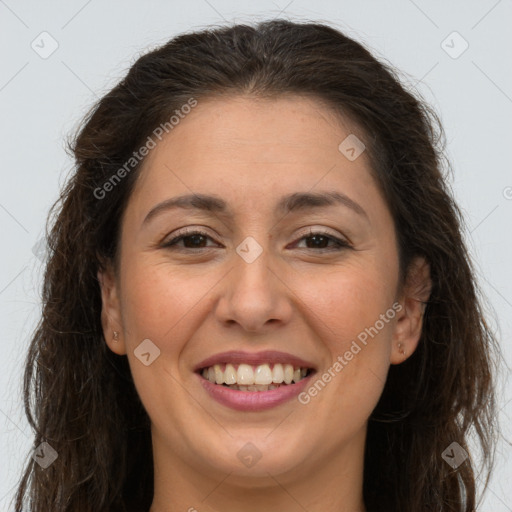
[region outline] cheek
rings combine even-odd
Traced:
[[[131,342],[136,344],[139,339],[150,338],[161,348],[176,350],[180,348],[177,342],[181,339],[188,339],[187,335],[192,333],[195,328],[194,308],[199,312],[202,300],[217,280],[207,272],[194,277],[180,269],[172,271],[164,265],[146,264],[142,261],[138,264],[126,265],[126,278],[123,284],[123,320],[128,333],[128,337]],[[173,340],[172,344],[168,344],[167,340]]]
[[[208,275],[192,277],[179,268],[171,272],[168,266],[147,261],[140,257],[129,261],[125,261],[122,279],[123,300],[122,304],[123,322],[126,332],[127,355],[137,391],[148,413],[153,420],[166,417],[169,396],[182,416],[187,405],[180,381],[178,365],[181,359],[181,352],[186,349],[188,339],[192,339],[201,321],[198,314],[204,306],[205,295],[218,279],[213,279],[210,285]],[[134,352],[144,339],[150,339],[160,350],[160,355],[148,367],[140,363]]]
[[[328,341],[331,346],[339,345],[339,349],[343,350],[347,341],[356,337],[367,328],[374,325],[379,319],[392,306],[394,299],[396,273],[395,269],[384,272],[379,266],[359,263],[342,266],[327,274],[302,281],[293,288],[304,304],[304,317],[315,320],[325,334],[321,338]],[[391,330],[391,322],[386,322],[384,327],[379,325],[381,330],[387,335]]]
[[[338,412],[343,416],[350,410],[354,427],[364,421],[376,404],[382,392],[389,368],[391,341],[395,324],[396,311],[393,309],[395,276],[395,272],[382,273],[379,267],[370,265],[358,266],[354,266],[341,268],[322,279],[311,282],[298,291],[303,299],[307,316],[312,323],[309,327],[321,346],[327,349],[330,359],[323,371],[317,375],[315,390],[310,388],[312,395],[310,399],[324,403],[332,413]]]
[[[215,294],[214,290],[219,281],[219,268],[194,268],[173,267],[133,255],[125,260],[123,267],[122,286],[123,294],[122,301],[123,319],[127,334],[127,340],[133,348],[145,338],[153,340],[162,350],[171,351],[181,350],[180,341],[190,339],[209,313],[208,304]],[[313,335],[330,348],[334,356],[345,352],[347,344],[367,328],[374,325],[381,314],[391,307],[397,270],[385,266],[383,261],[374,259],[371,255],[364,255],[354,262],[337,266],[327,272],[311,272],[306,276],[303,272],[300,280],[293,271],[287,279],[293,291],[289,299],[295,303],[295,322],[309,324]],[[387,324],[383,331],[390,331]]]

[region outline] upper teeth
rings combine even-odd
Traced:
[[[273,383],[277,384],[281,383],[290,384],[293,382],[297,382],[307,374],[307,368],[294,367],[290,364],[284,364],[277,363],[273,365],[273,368],[268,364],[259,365],[254,367],[248,364],[235,365],[228,363],[223,371],[221,364],[217,364],[211,367],[203,369],[202,373],[203,377],[216,384],[241,385],[269,385]]]

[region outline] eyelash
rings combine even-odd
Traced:
[[[320,230],[316,231],[311,230],[298,239],[299,241],[316,236],[320,236],[325,237],[334,242],[335,246],[330,248],[323,248],[319,249],[309,248],[304,248],[307,250],[312,250],[316,252],[326,252],[339,251],[352,247],[347,241],[337,238],[325,231]],[[196,235],[200,235],[212,239],[208,233],[200,230],[191,230],[191,231],[183,233],[164,243],[161,247],[173,250],[177,243],[186,238]],[[177,250],[195,252],[203,250],[211,249],[211,247],[190,248],[182,247]]]

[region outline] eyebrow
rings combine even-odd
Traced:
[[[369,220],[368,216],[364,209],[356,202],[344,194],[337,191],[326,191],[324,192],[299,192],[286,195],[280,199],[275,208],[275,214],[286,214],[299,211],[306,211],[318,208],[322,208],[339,205],[346,207]],[[142,224],[145,225],[153,218],[162,213],[177,208],[193,210],[194,209],[209,212],[223,216],[228,216],[232,215],[231,209],[224,200],[216,196],[201,194],[189,194],[168,199],[158,204],[149,211]]]

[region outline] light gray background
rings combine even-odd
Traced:
[[[94,102],[121,78],[138,53],[165,41],[178,33],[228,21],[245,22],[276,17],[329,22],[370,47],[401,70],[440,114],[448,137],[448,155],[454,167],[453,190],[467,220],[467,239],[488,304],[491,325],[498,331],[509,367],[512,361],[511,335],[512,291],[511,253],[512,199],[512,174],[510,168],[512,93],[511,51],[512,47],[512,5],[510,0],[454,1],[398,0],[394,1],[284,0],[254,2],[229,0],[151,1],[30,1],[0,0],[0,126],[1,154],[0,221],[2,242],[0,284],[1,359],[0,369],[0,512],[13,510],[10,503],[22,466],[29,455],[32,437],[21,407],[21,374],[29,336],[37,320],[40,306],[41,263],[33,251],[43,232],[46,215],[73,164],[64,151],[64,139]],[[498,454],[498,465],[480,511],[512,512],[512,451],[509,444],[501,442]],[[512,395],[510,374],[503,372],[500,378],[500,414],[504,437],[512,440]],[[58,49],[45,60],[31,48],[31,43],[42,45],[40,38],[45,37],[45,49],[51,48],[49,36],[39,36],[45,30],[58,42]],[[455,59],[465,42],[452,34],[456,30],[470,47]]]

